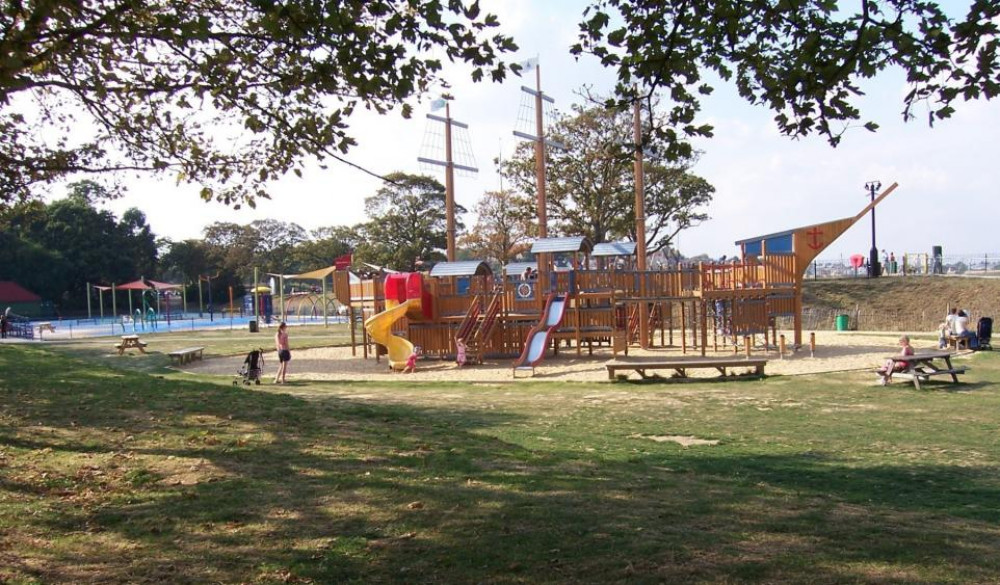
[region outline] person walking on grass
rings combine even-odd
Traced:
[[[279,366],[274,379],[274,384],[284,384],[287,372],[288,364],[291,358],[286,322],[281,322],[275,336],[275,343],[278,355]]]

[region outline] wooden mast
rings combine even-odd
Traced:
[[[547,238],[547,206],[545,172],[545,145],[543,115],[543,100],[540,81],[540,65],[536,65],[535,69],[536,75],[536,89],[534,93],[535,101],[535,118],[536,128],[535,153],[537,205],[539,238]]]
[[[447,262],[454,262],[456,258],[456,250],[455,239],[456,235],[455,218],[454,168],[452,153],[452,134],[450,110],[450,105],[446,100],[445,107],[445,178],[446,210],[447,258]]]
[[[635,221],[637,264],[640,278],[640,301],[638,309],[640,314],[639,332],[640,336],[640,345],[644,350],[649,348],[649,326],[648,311],[649,307],[646,301],[647,291],[645,225],[644,198],[644,179],[640,104],[637,98],[634,103],[633,128],[634,152],[635,212]]]

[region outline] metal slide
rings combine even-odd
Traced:
[[[407,360],[413,350],[413,344],[408,340],[392,333],[392,328],[396,321],[404,317],[410,304],[419,301],[412,299],[375,315],[366,320],[364,326],[373,340],[387,348],[389,365],[393,369],[400,370],[404,368]]]
[[[523,352],[513,366],[514,369],[533,369],[544,357],[551,333],[558,327],[564,317],[567,300],[567,295],[553,293],[548,298],[542,318],[537,326],[529,332]]]

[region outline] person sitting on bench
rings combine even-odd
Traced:
[[[955,335],[958,340],[956,344],[956,349],[961,343],[964,338],[966,345],[969,349],[976,349],[978,346],[978,340],[976,332],[969,329],[969,322],[967,313],[963,310],[959,310],[956,318],[954,322],[955,326]]]
[[[877,372],[879,375],[878,381],[883,386],[891,383],[892,374],[895,372],[902,372],[908,368],[908,363],[904,361],[897,361],[892,359],[888,359],[883,367],[878,369]],[[914,355],[914,350],[910,343],[909,337],[904,335],[899,338],[899,344],[901,348],[900,356],[910,356]]]

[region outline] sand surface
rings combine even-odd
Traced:
[[[458,367],[454,362],[431,359],[420,360],[415,374],[391,373],[386,360],[364,359],[359,346],[356,358],[349,347],[312,348],[295,350],[294,334],[291,341],[293,355],[287,379],[291,381],[340,381],[357,380],[378,381],[401,380],[491,382],[509,381],[513,379],[511,359],[487,359],[483,365],[475,364]],[[776,350],[766,351],[760,347],[753,351],[754,357],[765,357],[769,360],[765,370],[768,375],[799,375],[829,372],[873,370],[884,362],[885,356],[898,352],[898,333],[831,332],[816,332],[816,350],[812,356],[808,345],[809,333],[803,335],[807,345],[781,358]],[[562,348],[556,357],[550,352],[534,371],[518,372],[518,379],[569,381],[608,381],[605,363],[614,359],[627,359],[624,355],[614,356],[609,348],[604,347],[589,356],[585,347],[580,357],[574,348]],[[245,358],[241,356],[210,358],[183,366],[184,371],[232,377],[239,370]],[[700,355],[689,351],[686,356],[679,348],[657,348],[649,350],[630,348],[628,358],[698,359]],[[264,382],[270,382],[277,367],[276,353],[270,352],[265,355]],[[936,342],[929,339],[913,341],[915,350],[937,350]],[[731,347],[726,351],[707,352],[708,357],[735,357]],[[715,370],[690,370],[691,376],[716,376]],[[637,374],[631,373],[630,378],[638,378]]]

